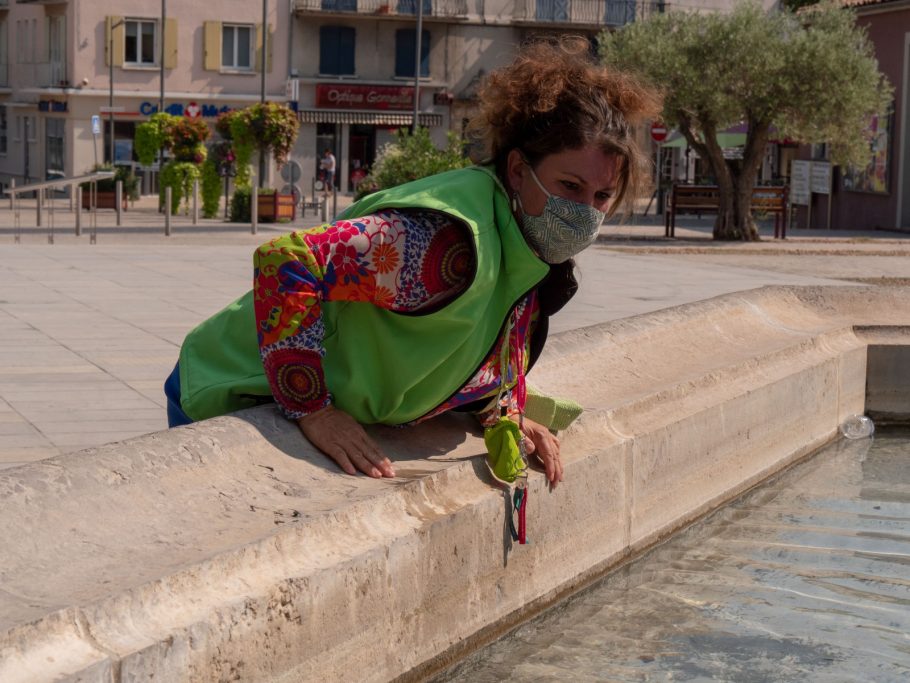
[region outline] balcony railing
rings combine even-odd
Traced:
[[[71,87],[68,81],[66,62],[42,62],[36,63],[16,64],[15,76],[20,86],[46,88],[56,88]]]
[[[516,0],[514,18],[518,21],[529,22],[621,26],[635,21],[636,0]]]
[[[418,0],[294,0],[294,12],[310,14],[342,14],[346,13],[375,15],[382,16],[412,16],[417,14]],[[425,17],[453,18],[468,16],[468,0],[423,0],[423,12]]]

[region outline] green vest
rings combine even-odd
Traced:
[[[414,420],[446,401],[471,378],[493,347],[513,306],[542,280],[550,268],[529,249],[511,213],[508,199],[490,170],[476,166],[433,176],[369,195],[347,209],[338,218],[362,217],[386,208],[421,208],[442,211],[461,221],[469,228],[476,246],[476,275],[467,290],[440,310],[424,314],[402,314],[385,310],[367,302],[323,302],[323,320],[325,328],[323,368],[334,405],[362,423],[402,424]],[[188,333],[180,352],[181,406],[188,416],[197,421],[261,403],[272,395],[261,364],[256,331],[251,291]]]

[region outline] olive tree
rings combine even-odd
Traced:
[[[689,144],[708,163],[720,190],[720,207],[714,230],[715,239],[758,240],[758,233],[750,213],[751,195],[773,127],[779,136],[806,143],[829,143],[833,163],[864,165],[870,157],[868,125],[870,115],[884,113],[890,105],[892,88],[880,71],[865,31],[856,26],[854,12],[825,2],[797,15],[788,10],[766,10],[748,1],[727,14],[702,14],[678,12],[657,15],[600,37],[600,53],[604,63],[635,72],[664,91],[664,121],[678,128]],[[743,121],[749,127],[741,160],[726,160],[716,138],[717,132]]]

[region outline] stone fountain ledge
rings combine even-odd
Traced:
[[[910,289],[880,287],[771,287],[731,295],[558,335],[531,376],[537,387],[582,401],[587,413],[562,438],[567,481],[549,493],[539,472],[531,475],[528,546],[511,546],[505,527],[505,500],[483,466],[483,440],[467,418],[445,417],[412,429],[373,428],[371,432],[396,462],[398,479],[378,481],[339,474],[269,407],[0,471],[0,681],[7,683],[67,680],[85,682],[250,680],[302,681],[418,679],[832,439],[843,417],[866,410],[899,420],[910,411]]]

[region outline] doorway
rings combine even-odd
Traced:
[[[316,179],[321,181],[323,177],[322,160],[326,149],[330,150],[336,161],[334,181],[335,188],[339,186],[338,179],[338,170],[339,144],[338,126],[334,123],[318,123],[316,133],[316,167],[314,173]]]
[[[348,190],[356,193],[358,184],[368,172],[375,159],[375,150],[376,142],[375,127],[367,125],[351,125],[349,135],[349,147],[348,167],[349,171]]]

